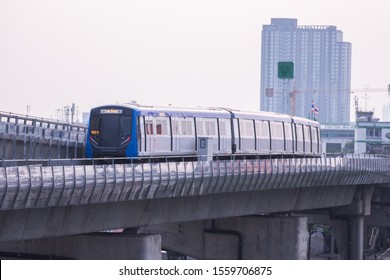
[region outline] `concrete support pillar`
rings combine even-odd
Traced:
[[[157,235],[134,235],[111,233],[96,233],[98,234],[68,236],[42,239],[8,242],[0,242],[0,252],[8,252],[10,256],[15,255],[16,258],[18,254],[25,255],[34,255],[38,258],[49,258],[53,256],[61,258],[67,258],[83,260],[146,260],[161,259],[161,236]]]
[[[307,217],[261,216],[251,216],[226,219],[209,220],[200,222],[185,223],[165,225],[148,227],[143,229],[144,232],[161,234],[162,238],[162,248],[198,259],[268,259],[280,260],[285,259],[307,259],[308,242]]]
[[[363,242],[364,234],[364,217],[371,215],[371,200],[373,196],[375,188],[374,186],[367,186],[361,189],[357,189],[353,200],[351,204],[346,206],[334,208],[331,210],[332,216],[337,217],[342,217],[345,219],[349,220],[348,226],[349,238],[349,242],[348,246],[350,250],[349,255],[350,259],[354,259],[359,260],[363,259],[364,241]]]
[[[350,228],[351,240],[351,259],[356,260],[362,260],[363,258],[363,245],[364,223],[364,216],[351,216],[350,218],[351,222],[350,224],[351,230]]]
[[[330,223],[329,223],[335,235],[335,243],[336,243],[339,256],[340,259],[345,260],[350,259],[351,249],[350,251],[351,246],[350,241],[350,225],[349,227],[350,221],[347,219],[340,219],[338,220],[331,220]]]

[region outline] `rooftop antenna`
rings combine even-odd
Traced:
[[[72,103],[71,112],[71,123],[74,123],[74,117],[76,109],[75,108],[75,103]]]
[[[372,97],[369,97],[367,93],[365,93],[363,98],[365,99],[365,111],[367,111],[367,100],[371,98]]]
[[[390,96],[390,84],[388,84],[388,99]]]
[[[356,95],[354,98],[355,107],[355,111],[358,111],[359,109],[358,102],[359,104],[358,98]]]

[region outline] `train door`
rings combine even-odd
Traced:
[[[184,154],[194,154],[196,145],[195,126],[195,119],[191,117],[170,117],[170,127],[167,131],[166,136],[171,135],[171,137],[167,137],[163,138],[167,141],[169,139],[171,147],[171,151],[175,154],[179,155]],[[168,148],[168,141],[163,145]]]
[[[155,135],[154,133],[155,141],[154,145],[155,151],[156,153],[167,154],[171,151],[171,136],[170,131],[169,118],[167,117],[155,117]]]
[[[281,122],[277,122],[271,121],[270,124],[271,131],[272,147],[272,151],[275,152],[275,151],[282,152],[284,151],[284,143],[283,126]]]
[[[269,153],[270,151],[270,147],[271,143],[270,136],[269,121],[257,120],[255,121],[256,133],[256,141],[257,141],[256,145],[257,151],[265,153]]]
[[[146,148],[145,143],[146,145],[145,136],[145,125],[144,118],[143,116],[139,116],[137,120],[137,138],[138,152],[142,153],[145,152]]]
[[[172,137],[172,150],[174,154],[178,154],[181,152],[181,148],[180,145],[181,139],[180,134],[181,136],[181,130],[179,117],[171,117],[171,121]]]
[[[155,129],[154,118],[150,116],[145,116],[145,122],[146,150],[147,153],[154,153],[155,151]]]
[[[310,126],[306,125],[304,125],[304,130],[305,148],[305,152],[308,153],[312,153],[312,142],[311,131]]]
[[[285,144],[285,151],[288,153],[293,153],[293,138],[292,127],[291,123],[285,122],[284,121],[284,126]]]
[[[297,152],[300,153],[304,153],[305,151],[304,142],[303,129],[303,125],[299,124],[295,124],[296,137],[297,147]]]
[[[315,152],[320,154],[321,152],[321,144],[319,134],[319,128],[317,127],[312,127],[313,133],[313,135],[315,135],[316,144],[315,148]]]
[[[145,123],[144,125],[145,129],[146,145],[146,150],[148,153],[161,154],[169,154],[171,150],[171,138],[169,121],[169,117],[159,117],[145,116]]]
[[[312,152],[314,153],[318,153],[319,151],[318,146],[319,146],[317,134],[317,129],[318,128],[314,127],[309,128],[311,129],[312,143]]]
[[[234,139],[232,139],[235,146],[236,153],[237,152],[241,151],[241,136],[239,130],[239,123],[238,119],[234,118],[232,121],[233,125]]]
[[[180,125],[180,135],[178,135],[179,147],[178,145],[179,150],[185,153],[194,153],[195,151],[196,142],[195,131],[195,122],[194,118],[190,117],[179,117],[178,120],[180,122],[179,127]]]
[[[231,132],[230,134],[231,128],[231,124],[230,119],[220,119],[218,120],[219,124],[220,152],[223,153],[230,153],[231,151],[231,144],[232,146],[231,139]]]
[[[207,137],[211,138],[213,142],[213,151],[218,151],[219,147],[218,129],[217,120],[216,118],[204,118],[204,131]]]
[[[241,146],[241,150],[244,152],[253,152],[255,149],[255,136],[254,125],[253,120],[245,119],[241,119],[239,120],[240,126]]]

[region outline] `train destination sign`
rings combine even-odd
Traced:
[[[101,109],[100,112],[102,114],[122,114],[122,109]]]

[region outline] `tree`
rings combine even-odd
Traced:
[[[311,256],[310,257],[311,247],[311,238],[313,234],[319,231],[319,226],[315,224],[308,224],[307,227],[309,235],[308,244],[308,252],[307,259],[310,260]]]
[[[350,154],[354,153],[354,141],[348,141],[350,142],[346,142],[343,149],[342,150],[343,153]]]

